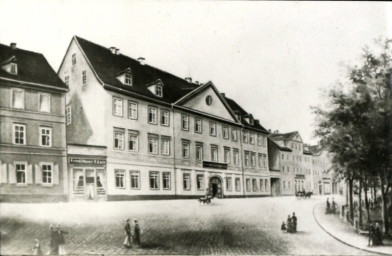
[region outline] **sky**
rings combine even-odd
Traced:
[[[347,65],[354,65],[358,59],[364,46],[371,45],[376,38],[392,38],[392,4],[387,2],[306,2],[202,1],[170,1],[84,0],[72,1],[47,0],[36,1],[0,0],[0,43],[7,44],[16,41],[17,47],[43,53],[53,68],[57,71],[73,34],[107,47],[114,46],[120,49],[121,53],[133,58],[144,57],[147,63],[181,77],[189,76],[202,83],[212,81],[219,91],[234,99],[257,119],[265,128],[282,132],[298,131],[306,143],[318,143],[313,134],[315,121],[310,107],[322,104],[326,101],[321,92],[345,77],[347,73]]]

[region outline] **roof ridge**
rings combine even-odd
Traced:
[[[45,56],[40,52],[38,52],[24,49],[20,48],[16,48],[15,50],[20,51],[24,51],[22,52],[29,53],[39,55]],[[1,43],[0,42],[0,46],[5,46],[3,47],[11,48],[11,46]]]

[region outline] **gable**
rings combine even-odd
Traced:
[[[236,121],[228,108],[216,91],[214,90],[212,86],[208,86],[197,94],[190,98],[181,105],[188,108],[208,114],[221,117],[228,120],[232,121]],[[211,101],[207,103],[207,97]]]
[[[292,137],[291,141],[292,140],[294,141],[301,142],[302,144],[303,141],[301,137],[298,132]]]

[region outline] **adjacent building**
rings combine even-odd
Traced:
[[[66,185],[67,178],[65,127],[65,94],[68,88],[58,77],[42,54],[17,48],[14,42],[9,46],[0,44],[0,201],[67,201],[68,189]]]
[[[252,115],[244,110],[233,100],[220,93],[212,81],[201,85],[190,78],[183,79],[164,71],[146,64],[144,58],[134,59],[121,54],[116,47],[107,48],[75,36],[71,41],[58,72],[59,76],[69,88],[66,99],[66,123],[68,150],[68,183],[70,199],[115,200],[154,198],[186,198],[204,196],[207,190],[217,197],[270,196],[270,177],[268,165],[267,131]]]

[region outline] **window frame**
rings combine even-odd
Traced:
[[[166,156],[170,156],[171,152],[170,146],[171,142],[171,138],[165,136],[161,136],[161,154]],[[168,147],[168,152],[165,151],[165,143],[167,143]]]
[[[113,132],[113,149],[116,150],[124,150],[124,146],[125,134],[125,130],[123,131],[119,129],[115,129]],[[116,147],[116,134],[121,134],[122,136],[121,143],[121,147]]]
[[[189,115],[183,114],[181,114],[181,130],[185,131],[189,131]]]
[[[235,191],[239,192],[240,190],[241,192],[241,179],[239,177],[235,177],[234,181],[235,183]]]
[[[222,135],[223,139],[228,140],[230,139],[230,131],[228,127],[226,126],[222,126]]]
[[[77,61],[76,58],[76,53],[73,53],[71,57],[72,61],[72,66],[76,65]]]
[[[165,190],[171,190],[171,172],[162,172],[162,189]],[[168,185],[170,186],[166,187],[165,186],[165,175],[168,175],[169,179],[168,177]]]
[[[147,120],[149,124],[157,125],[158,117],[157,118],[158,112],[158,108],[153,106],[148,106],[148,112],[147,119],[149,120]],[[155,117],[155,119],[150,121],[150,114],[153,114],[155,115]],[[152,110],[155,110],[155,114],[154,113],[154,111],[152,112],[151,112]],[[153,115],[151,115],[152,118]]]
[[[72,106],[71,104],[67,104],[65,107],[65,113],[66,125],[70,125],[72,122]]]
[[[163,86],[161,85],[156,85],[155,88],[155,95],[162,98],[163,96]],[[158,89],[159,87],[159,91]]]
[[[211,145],[211,162],[219,162],[219,150],[217,145]],[[214,158],[214,151],[216,151],[216,161]]]
[[[126,185],[126,181],[125,180],[126,176],[125,171],[124,169],[116,169],[114,170],[115,176],[114,174],[115,180],[115,188],[118,189],[125,189]],[[117,174],[122,174],[122,186],[118,186],[117,179],[118,178]]]
[[[40,162],[39,165],[41,169],[41,183],[44,185],[53,185],[54,183],[54,163],[52,162]],[[44,182],[44,172],[43,168],[44,164],[46,166],[50,166],[51,170],[50,171],[51,175],[50,179],[51,177],[51,181],[50,183],[48,182]]]
[[[154,155],[158,155],[159,153],[159,136],[157,135],[149,135],[148,138],[148,154]],[[152,151],[150,151],[150,147],[150,142],[154,142],[152,141],[156,141],[156,152]],[[151,144],[151,145],[155,145],[153,144]],[[154,147],[151,148],[154,149]]]
[[[182,140],[182,146],[181,155],[183,159],[190,159],[190,141],[184,140]],[[187,154],[185,156],[185,150],[187,150]]]
[[[254,145],[255,144],[254,133],[249,133],[249,144]]]
[[[130,175],[130,189],[133,190],[139,190],[141,189],[140,178],[140,171],[136,170],[131,170],[129,171]],[[133,175],[133,174],[137,174],[137,187],[132,187]]]
[[[161,109],[160,113],[161,112],[160,118],[161,116],[161,122],[160,122],[162,126],[169,127],[170,125],[170,111],[169,111],[165,109]],[[162,122],[164,121],[162,120],[167,119],[167,123]],[[163,118],[165,117],[165,113],[167,114],[167,118]]]
[[[42,147],[52,147],[52,127],[40,126],[39,129],[39,145]],[[49,131],[49,136],[48,134],[49,140],[49,145],[43,145],[42,140],[42,138],[44,135],[47,136],[47,134],[43,134],[43,130],[45,130]]]
[[[10,72],[8,73],[15,75],[19,74],[18,73],[18,67],[17,63],[10,63]]]
[[[51,113],[51,94],[47,93],[45,93],[39,92],[38,95],[38,111],[44,113]],[[46,110],[41,110],[41,96],[45,96],[48,97],[48,108],[47,112]]]
[[[196,173],[196,187],[198,191],[204,191],[205,187],[205,183],[204,174],[202,174],[198,173],[197,175]],[[200,179],[199,181],[200,176],[202,178],[200,183],[199,184]],[[200,184],[201,186],[198,185]]]
[[[86,86],[87,84],[87,72],[88,71],[84,70],[82,72],[82,86]]]
[[[231,191],[233,190],[232,177],[226,177],[226,191]]]
[[[11,91],[11,108],[16,109],[20,109],[24,110],[25,108],[25,90],[20,88],[12,88]],[[15,107],[14,102],[14,91],[17,92],[21,92],[21,98],[22,102],[21,105],[23,106],[19,107]]]
[[[236,128],[232,128],[231,131],[231,135],[232,141],[233,141],[237,142],[238,140],[238,130]]]
[[[16,184],[19,185],[26,185],[28,184],[27,181],[28,162],[24,161],[15,161],[14,164],[15,170],[15,174]],[[24,167],[23,174],[24,172],[24,182],[18,182],[18,174],[17,165],[23,165]],[[20,170],[19,172],[21,172]]]
[[[113,101],[112,105],[113,109],[113,116],[123,117],[123,99],[115,96],[113,96]],[[121,102],[121,114],[117,114],[117,109],[120,109],[118,108],[117,107],[116,102]]]
[[[211,121],[209,122],[210,124],[210,136],[216,137],[217,135],[217,126],[216,122]]]
[[[187,172],[183,172],[183,190],[186,191],[190,191],[192,186],[191,185],[191,174]],[[186,175],[189,179],[187,180],[189,181],[188,185],[189,183],[189,187],[188,189],[185,185],[186,181],[185,183],[186,179],[185,180]]]
[[[14,145],[26,145],[27,132],[27,128],[26,124],[14,123],[13,124],[12,141]],[[15,134],[16,130],[15,128],[16,126],[23,127],[23,143],[16,143],[16,138]],[[19,133],[20,135],[20,130]]]
[[[203,128],[202,119],[200,118],[195,117],[195,133],[197,133],[202,134],[203,130]],[[198,126],[198,121],[200,121],[200,130],[199,132],[197,128]]]
[[[124,75],[124,84],[130,86],[134,85],[133,84],[133,80],[132,73],[128,72],[127,71]]]
[[[231,151],[230,147],[224,147],[224,162],[228,164],[232,163],[231,162]]]
[[[159,176],[160,176],[158,171],[149,171],[149,186],[150,190],[159,190],[160,188],[160,181]],[[152,187],[151,184],[152,186],[151,180],[152,182],[151,178],[154,177],[151,175],[155,175],[153,176],[156,177],[156,183],[157,187],[155,188]]]
[[[128,119],[135,120],[139,119],[138,118],[138,103],[134,101],[128,100]],[[136,107],[135,110],[136,108],[135,116],[132,116],[133,111],[131,110],[132,106],[136,106]]]
[[[233,148],[233,164],[235,165],[239,165],[239,149]]]
[[[203,143],[197,142],[196,141],[195,156],[197,161],[203,161],[204,157],[204,152]],[[201,155],[199,158],[199,150],[197,149],[201,149]]]
[[[132,131],[128,130],[128,151],[133,152],[138,152],[139,150],[139,133],[135,131]],[[136,137],[135,143],[136,147],[136,149],[130,149],[131,136],[132,137]]]

